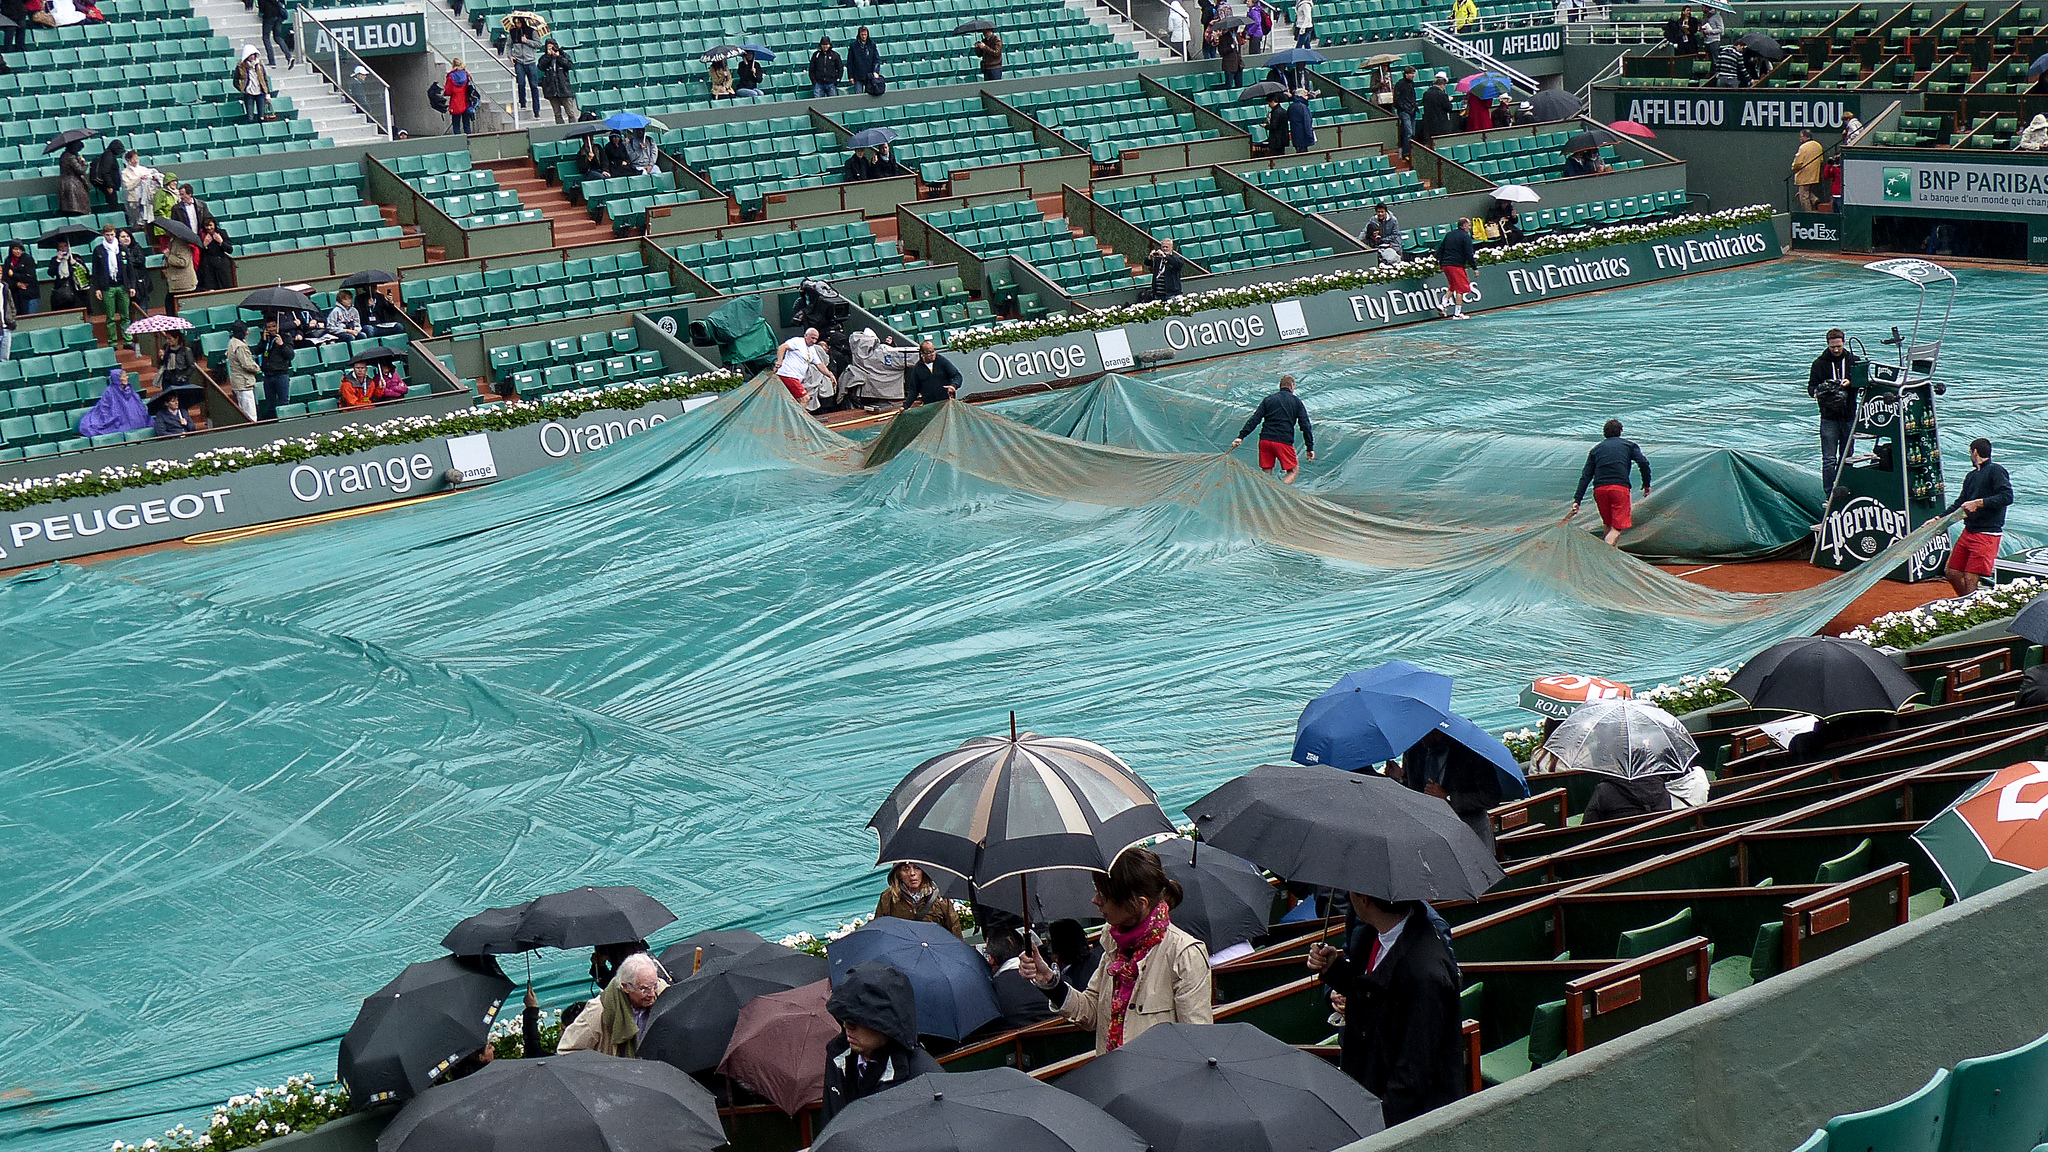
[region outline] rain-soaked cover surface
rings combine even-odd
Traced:
[[[1817,628],[1888,567],[1877,563],[1808,591],[1764,597],[1718,592],[1676,579],[1556,523],[1587,442],[1323,424],[1317,470],[1288,490],[1221,449],[1247,408],[1125,380],[987,410],[946,404],[859,445],[816,426],[772,379],[572,464],[400,511],[242,541],[44,570],[0,584],[4,916],[0,916],[0,1143],[33,1150],[105,1147],[292,1072],[332,1073],[334,1043],[366,996],[473,910],[583,883],[638,883],[680,914],[672,933],[736,924],[774,935],[866,909],[877,886],[866,819],[894,781],[923,758],[1006,724],[1102,741],[1147,777],[1170,812],[1249,766],[1284,755],[1300,705],[1349,669],[1403,657],[1456,675],[1455,706],[1498,730],[1530,675],[1569,670],[1652,684]],[[1733,555],[1779,543],[1796,525],[1796,468],[1704,448],[1689,457],[1661,452],[1658,497],[1728,506],[1671,528],[1672,538]],[[583,956],[542,953],[534,973],[551,1004],[578,994]]]

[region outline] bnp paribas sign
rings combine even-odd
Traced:
[[[1996,213],[2048,214],[2048,164],[2007,163],[1998,161],[1978,162],[1925,161],[1893,155],[1878,159],[1849,158],[1844,161],[1843,187],[1845,203],[1876,208],[1957,210]]]

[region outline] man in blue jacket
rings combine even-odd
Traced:
[[[1308,152],[1315,142],[1312,110],[1308,101],[1308,94],[1305,89],[1296,91],[1288,110],[1288,118],[1291,140],[1296,153]]]
[[[1285,483],[1294,484],[1298,476],[1299,464],[1293,445],[1295,425],[1299,424],[1308,460],[1314,460],[1312,427],[1304,405],[1294,394],[1295,382],[1291,375],[1283,375],[1280,380],[1280,389],[1264,399],[1242,428],[1230,448],[1237,449],[1255,426],[1259,426],[1259,467],[1268,472],[1278,463]]]
[[[1593,486],[1597,506],[1607,530],[1603,539],[1610,546],[1615,546],[1622,531],[1632,527],[1632,511],[1629,486],[1631,465],[1641,467],[1643,495],[1647,498],[1651,491],[1651,466],[1637,444],[1622,438],[1623,426],[1619,420],[1609,419],[1603,427],[1604,439],[1589,452],[1567,520],[1579,512],[1588,485]]]
[[[2006,508],[2014,501],[2014,491],[2007,469],[1992,460],[1992,446],[1988,439],[1978,438],[1968,446],[1973,469],[1966,475],[1956,501],[1945,511],[1951,513],[1961,508],[1966,514],[1963,531],[1951,550],[1944,575],[1958,597],[1970,595],[1977,589],[1980,577],[1993,574],[2001,540]]]

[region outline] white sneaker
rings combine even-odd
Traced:
[[[1471,318],[1461,310],[1459,310],[1452,313],[1450,319],[1465,320]]]

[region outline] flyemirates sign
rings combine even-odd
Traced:
[[[1452,304],[1443,276],[1393,280],[1292,299],[1231,307],[993,346],[950,356],[963,372],[962,396],[1071,380],[1165,362],[1178,363],[1262,349],[1301,340],[1345,335],[1435,319]],[[1761,224],[1652,241],[1639,241],[1509,263],[1482,265],[1472,275],[1472,292],[1462,304],[1470,312],[1753,263],[1780,255],[1775,230]],[[1377,258],[1363,253],[1361,267]]]

